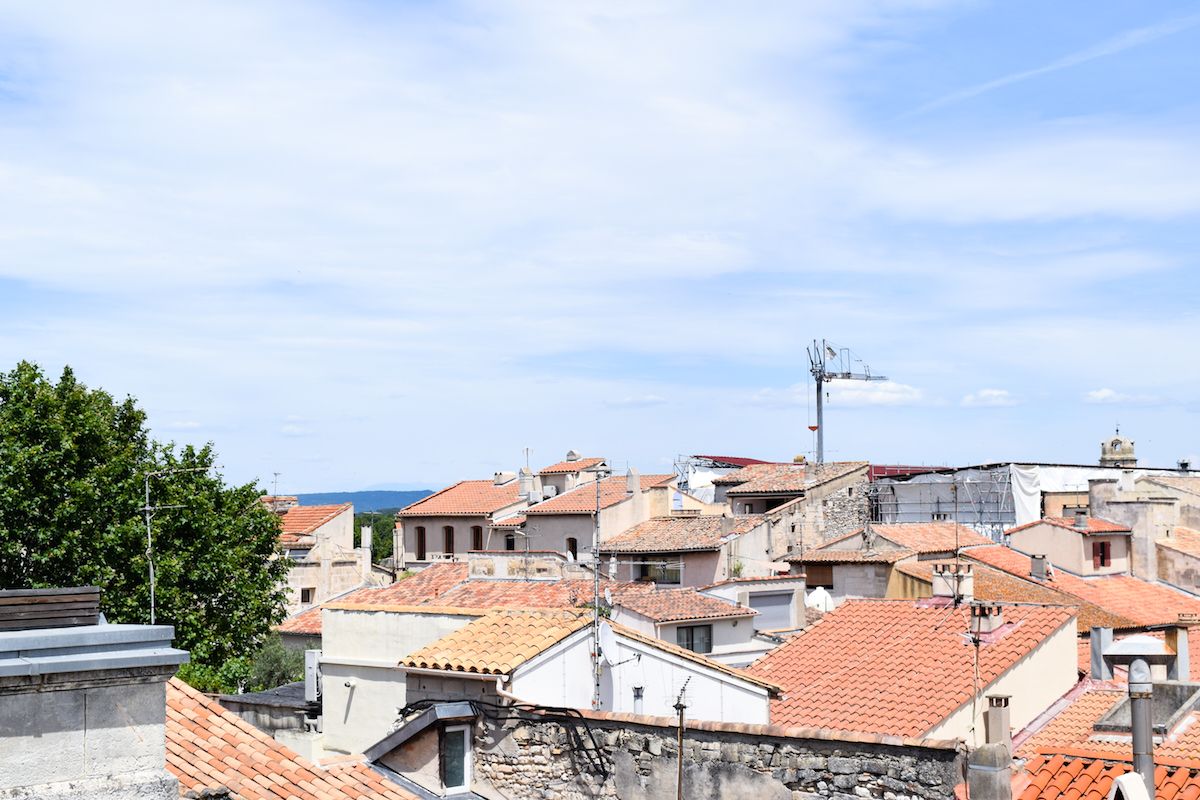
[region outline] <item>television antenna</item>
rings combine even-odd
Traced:
[[[824,463],[824,424],[823,419],[824,383],[835,380],[885,381],[888,377],[871,374],[869,366],[854,358],[849,348],[837,348],[827,340],[822,339],[819,344],[815,339],[811,348],[807,349],[810,362],[810,371],[815,381],[816,389],[816,410],[817,414],[816,429],[816,464]],[[862,363],[862,372],[853,372],[853,362]]]
[[[147,547],[145,553],[147,559],[149,576],[150,608],[150,625],[156,624],[156,577],[153,556],[152,520],[155,513],[162,510],[177,509],[187,507],[183,505],[167,505],[151,506],[150,479],[178,473],[191,472],[207,472],[209,467],[171,469],[149,472],[144,475],[145,506],[141,510],[145,516]]]

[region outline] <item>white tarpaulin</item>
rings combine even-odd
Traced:
[[[1119,470],[1109,467],[1093,467],[1026,465],[1011,464],[1010,468],[1016,527],[1042,518],[1042,494],[1067,492],[1088,493],[1090,479],[1115,479],[1119,474]],[[1136,474],[1142,474],[1140,470],[1132,470]]]

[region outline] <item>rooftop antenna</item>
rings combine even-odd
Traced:
[[[882,381],[887,380],[886,376],[872,375],[868,366],[863,363],[863,372],[857,373],[851,371],[852,360],[849,348],[836,349],[829,341],[823,339],[819,344],[815,339],[808,353],[810,364],[810,371],[816,383],[816,405],[817,415],[816,434],[817,440],[816,463],[820,464],[824,462],[824,428],[823,417],[824,383],[837,379],[845,380]]]
[[[273,483],[272,496],[277,498],[278,494],[278,479],[282,473],[278,472],[273,472],[273,476],[274,478]]]
[[[150,500],[150,478],[185,472],[206,472],[209,467],[197,467],[195,468],[180,468],[163,470],[146,473],[144,477],[145,485],[145,506],[140,510],[144,512],[146,528],[147,546],[145,553],[148,564],[150,599],[150,625],[156,624],[156,579],[153,555],[152,519],[156,511],[183,508],[183,505],[172,505],[152,506]]]
[[[532,448],[528,447],[523,448],[525,459],[525,465],[527,470],[530,469],[530,459],[531,449]]]

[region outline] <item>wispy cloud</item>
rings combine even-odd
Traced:
[[[960,402],[961,406],[978,408],[989,407],[1009,407],[1017,405],[1019,401],[1007,390],[1003,389],[985,388],[964,396]]]
[[[950,93],[924,104],[903,116],[913,116],[925,113],[973,98],[1001,88],[1123,52],[1188,29],[1200,23],[1200,13],[1166,21],[1153,25],[1132,29],[1092,46],[1060,58],[1038,67],[1013,73]]]
[[[1156,395],[1120,392],[1109,388],[1100,388],[1086,393],[1084,397],[1085,402],[1092,404],[1133,405],[1158,405],[1164,403],[1166,399]]]

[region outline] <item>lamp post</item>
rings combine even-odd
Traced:
[[[597,464],[585,471],[593,473],[595,486],[595,503],[593,520],[592,562],[594,586],[593,605],[592,647],[593,691],[592,708],[597,711],[600,707],[600,680],[601,674],[600,651],[600,525],[599,516],[601,505],[601,480],[612,473],[604,459]]]

